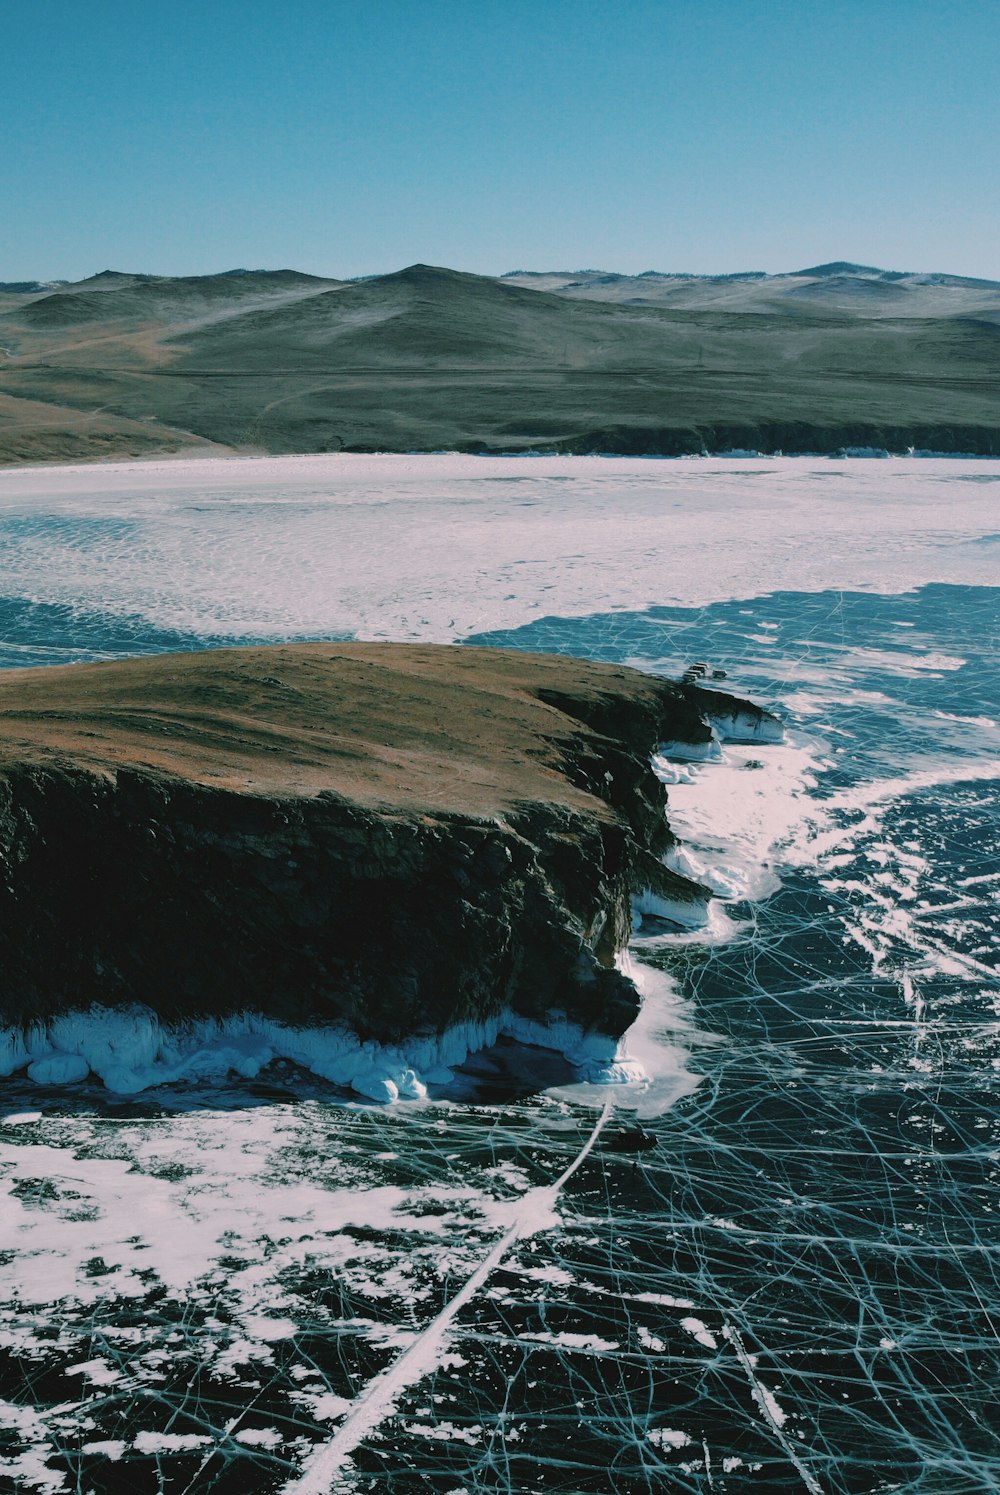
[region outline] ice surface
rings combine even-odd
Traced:
[[[677,1491],[960,1494],[999,1487],[996,1207],[1000,1173],[996,1080],[1000,1067],[1000,692],[996,464],[894,461],[645,463],[322,458],[280,463],[0,474],[0,544],[8,593],[2,658],[34,662],[237,637],[335,631],[476,641],[628,662],[672,676],[700,658],[727,670],[726,688],[780,710],[791,728],[784,744],[720,743],[715,762],[656,762],[682,842],[676,864],[716,890],[703,929],[646,925],[621,961],[643,987],[644,1008],[623,1050],[591,1052],[595,1079],[509,1037],[463,1063],[467,1041],[403,1053],[364,1072],[405,1086],[440,1064],[444,1096],[387,1107],[338,1102],[307,1064],[353,1074],[358,1047],[303,1044],[256,1073],[275,1043],[256,1027],[200,1036],[204,1061],[142,1020],[94,1026],[88,1044],[105,1071],[193,1063],[183,1086],[117,1095],[94,1078],[41,1089],[24,1068],[78,1049],[80,1024],[6,1044],[0,1114],[0,1476],[18,1490],[103,1495],[269,1495],[325,1467],[357,1495],[568,1489],[599,1495]],[[618,1149],[639,1123],[657,1144],[649,1152]],[[609,1099],[606,1126],[581,1158]]]
[[[447,641],[477,630],[513,627],[545,613],[574,617],[671,603],[697,607],[716,600],[755,597],[790,586],[817,592],[832,588],[898,592],[932,581],[992,585],[997,574],[996,462],[943,460],[708,459],[496,458],[321,455],[306,457],[132,463],[0,471],[0,563],[6,596],[49,607],[46,638],[27,621],[15,644],[26,664],[53,638],[70,654],[76,637],[59,609],[91,622],[111,651],[137,647],[136,617],[166,633],[161,647],[183,647],[184,636],[340,636]]]
[[[89,1063],[81,1055],[53,1052],[33,1061],[28,1067],[28,1075],[31,1080],[39,1084],[46,1085],[53,1084],[62,1085],[76,1082],[86,1078],[90,1071]]]

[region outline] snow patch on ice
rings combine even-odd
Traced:
[[[460,1427],[451,1422],[443,1421],[435,1424],[405,1423],[403,1428],[407,1433],[429,1439],[440,1441],[460,1442],[470,1445],[480,1444],[482,1440],[483,1428],[478,1424],[473,1424],[466,1427]]]
[[[129,1446],[125,1440],[109,1439],[95,1441],[83,1444],[82,1453],[103,1458],[111,1462],[119,1462]]]
[[[195,1451],[215,1441],[210,1435],[198,1434],[178,1434],[149,1431],[142,1432],[135,1438],[133,1446],[136,1452],[144,1454],[154,1454]]]
[[[352,1401],[332,1392],[304,1390],[290,1392],[290,1399],[307,1411],[315,1422],[333,1422],[344,1416],[351,1409]]]
[[[717,1339],[702,1321],[691,1316],[681,1319],[681,1327],[695,1338],[697,1342],[706,1348],[714,1350],[718,1348]]]
[[[105,1359],[99,1357],[89,1361],[66,1367],[62,1374],[69,1376],[80,1375],[86,1377],[89,1382],[94,1385],[110,1385],[121,1379],[121,1373],[110,1367]]]
[[[648,1441],[659,1448],[682,1448],[690,1445],[693,1441],[689,1435],[681,1430],[662,1427],[650,1429],[647,1433]]]
[[[271,1450],[279,1448],[283,1441],[282,1435],[275,1429],[247,1429],[234,1432],[232,1436],[237,1441],[249,1447],[257,1447]]]
[[[691,1308],[695,1306],[691,1300],[671,1295],[653,1292],[644,1292],[630,1295],[630,1301],[647,1303],[661,1306]]]
[[[31,1490],[43,1495],[54,1495],[67,1489],[64,1473],[47,1467],[47,1461],[57,1454],[41,1414],[33,1408],[8,1402],[0,1398],[0,1429],[12,1432],[29,1446],[20,1454],[10,1457],[0,1456],[0,1484],[6,1474],[9,1478],[8,1489],[18,1492]]]
[[[244,1321],[244,1326],[248,1332],[263,1341],[268,1342],[292,1338],[298,1331],[298,1325],[288,1319],[273,1318],[262,1316],[249,1316]]]

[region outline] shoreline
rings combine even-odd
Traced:
[[[492,462],[505,465],[524,461],[535,471],[540,463],[555,463],[583,473],[591,463],[598,468],[613,464],[620,469],[635,466],[641,469],[650,464],[697,465],[706,467],[726,463],[779,463],[828,462],[847,467],[900,462],[920,464],[957,463],[965,466],[971,463],[1000,464],[1000,453],[866,450],[795,452],[736,451],[646,454],[607,452],[559,452],[550,450],[495,452],[472,452],[450,449],[430,451],[308,452],[271,453],[234,451],[206,456],[196,449],[162,453],[147,457],[96,457],[89,461],[0,463],[0,482],[13,475],[29,475],[42,473],[141,472],[161,469],[190,471],[194,467],[222,470],[255,465],[312,464],[348,471],[353,464],[442,462],[467,464],[470,476]]]
[[[404,1054],[471,1022],[511,1033],[569,1022],[581,1034],[553,1046],[590,1055],[590,1034],[607,1062],[638,1011],[638,993],[616,967],[640,911],[689,925],[706,919],[710,888],[667,865],[675,841],[651,753],[715,759],[721,740],[766,745],[784,740],[780,721],[750,701],[632,670],[560,656],[464,647],[344,643],[213,650],[8,673],[0,705],[0,940],[5,1028],[31,1033],[42,1024],[41,1048],[9,1041],[9,1067],[35,1063],[34,1079],[79,1080],[87,1075],[126,1069],[150,1072],[164,1049],[164,1079],[187,1072],[169,1035],[212,1018],[226,1031],[249,1012],[285,1029],[337,1031],[335,1075],[359,1087],[351,1056],[374,1046],[389,1055],[363,1093],[380,1100],[421,1091]],[[111,1037],[102,1062],[68,1014],[148,1008],[168,1035],[131,1060],[114,1057],[130,1040]],[[305,1055],[274,1041],[272,1057]],[[437,1071],[447,1060],[432,1053],[424,1066]],[[246,1062],[266,1063],[260,1044]]]

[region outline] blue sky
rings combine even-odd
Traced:
[[[340,276],[385,271],[419,260],[489,273],[520,267],[778,271],[834,258],[1000,278],[1000,0],[617,0],[349,0],[173,0],[37,0],[5,9],[0,204],[0,279],[84,276],[109,267],[185,275],[238,266],[289,266]]]

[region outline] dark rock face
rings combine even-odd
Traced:
[[[708,422],[701,424],[662,426],[629,423],[589,430],[553,442],[552,449],[560,454],[575,455],[661,456],[722,455],[734,450],[787,455],[843,455],[853,449],[905,456],[910,450],[991,457],[1000,455],[1000,428],[994,425],[967,423],[881,422],[859,418],[851,421],[790,420]],[[499,443],[490,448],[481,445],[480,450],[503,450]]]
[[[340,645],[240,650],[6,675],[0,690],[0,1019],[15,1025],[73,1008],[144,1003],[166,1020],[253,1010],[296,1024],[342,1024],[384,1042],[510,1009],[537,1020],[560,1011],[587,1029],[620,1034],[636,1016],[636,992],[612,965],[630,930],[632,893],[647,888],[671,900],[704,900],[708,891],[667,870],[658,859],[673,841],[648,753],[663,739],[703,742],[710,738],[695,691],[612,667],[500,651]]]
[[[362,1036],[392,1040],[513,1005],[533,1016],[555,1007],[620,1031],[635,1015],[631,989],[602,964],[626,939],[632,846],[626,832],[557,806],[531,806],[501,826],[457,816],[396,816],[353,805],[331,794],[300,802],[240,796],[120,772],[116,784],[78,772],[8,778],[0,831],[8,865],[0,900],[5,1004],[17,1018],[77,1005],[143,1002],[165,1017],[194,1016],[248,1008],[298,1023],[344,1021]]]

